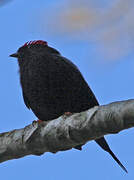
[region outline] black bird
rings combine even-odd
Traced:
[[[35,115],[42,121],[52,120],[62,115],[66,112],[76,113],[84,111],[97,105],[99,105],[98,101],[77,67],[71,61],[64,57],[55,49],[49,46],[48,46],[47,42],[40,40],[36,41],[31,41],[26,43],[18,49],[17,53],[11,55],[9,56],[18,58],[18,62],[20,71],[20,79],[24,101],[27,107],[32,110]],[[101,148],[109,153],[125,172],[127,172],[126,168],[124,167],[111,150],[104,137],[95,140],[97,144],[101,146]],[[81,145],[76,147],[77,149],[81,150]]]

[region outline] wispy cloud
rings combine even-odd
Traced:
[[[46,10],[39,21],[42,25],[44,22],[44,31],[46,31],[50,34],[54,36],[64,36],[68,38],[95,42],[98,48],[102,54],[106,57],[110,59],[118,59],[124,56],[133,51],[134,47],[133,45],[134,35],[134,0],[115,0],[111,3],[101,3],[95,0],[94,1],[90,0],[89,1],[85,0],[69,0],[64,2],[65,3],[58,7],[53,7],[52,11],[47,13],[47,20],[44,21],[44,17],[46,17]]]

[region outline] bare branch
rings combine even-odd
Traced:
[[[117,133],[120,131],[134,126],[134,100],[126,100],[128,101],[115,102],[107,105],[101,106],[97,106],[87,111],[75,114],[69,117],[62,116],[54,120],[41,123],[40,124],[36,123],[29,125],[24,128],[3,133],[0,134],[0,163],[8,160],[22,157],[28,155],[32,154],[36,155],[40,155],[46,152],[50,152],[55,153],[59,151],[66,150],[70,149],[78,145],[83,144],[91,140],[94,140],[104,135]]]

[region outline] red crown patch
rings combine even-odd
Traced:
[[[23,47],[30,45],[42,44],[43,45],[47,45],[49,44],[45,41],[41,40],[36,40],[34,41],[29,41],[24,44]]]

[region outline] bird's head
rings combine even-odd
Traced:
[[[48,58],[49,56],[57,54],[59,55],[60,53],[55,49],[49,46],[48,45],[46,41],[40,40],[36,40],[34,41],[26,42],[25,44],[18,49],[16,53],[10,55],[10,57],[14,57],[18,59],[18,63],[21,69],[21,67],[26,67],[28,65],[32,64],[32,63],[37,61],[40,62],[38,61],[43,61],[48,60]],[[50,61],[52,59],[50,58],[49,58]]]
[[[41,53],[43,48],[44,49],[46,47],[48,47],[48,45],[46,41],[40,40],[34,40],[36,41],[31,41],[27,42],[22,46],[18,49],[16,53],[10,55],[10,57],[14,57],[20,59],[18,58],[23,58],[29,56],[30,54],[30,56],[35,54],[37,53],[38,55],[40,51]]]

